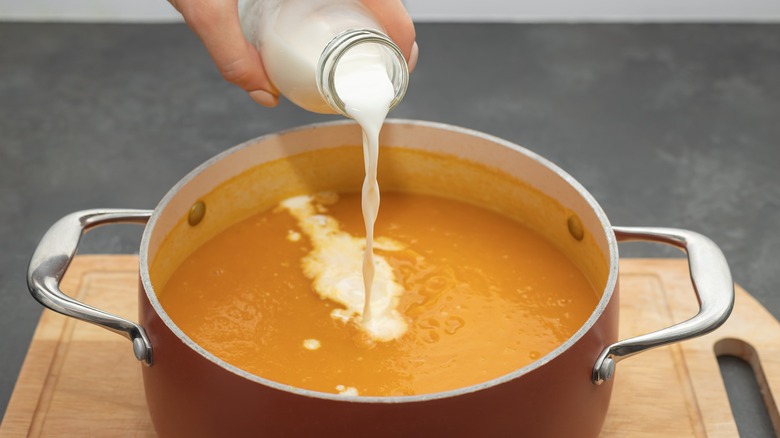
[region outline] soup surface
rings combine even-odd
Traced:
[[[391,301],[404,330],[379,340],[358,323],[360,315],[349,315],[349,306],[321,296],[308,263],[318,241],[291,211],[283,206],[256,215],[228,228],[193,252],[175,271],[158,297],[169,316],[191,339],[225,361],[258,376],[293,386],[324,392],[371,396],[411,395],[450,390],[483,382],[521,368],[551,351],[575,333],[597,306],[597,293],[579,269],[563,253],[539,235],[507,217],[462,202],[420,194],[383,192],[381,212],[376,224],[377,256],[385,260],[402,292]],[[316,214],[336,220],[338,231],[365,240],[359,193],[311,197]]]

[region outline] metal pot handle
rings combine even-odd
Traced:
[[[707,237],[693,231],[671,228],[627,227],[612,227],[619,241],[646,241],[663,243],[678,248],[687,253],[691,280],[701,309],[694,317],[669,327],[647,334],[617,342],[604,349],[595,363],[592,374],[592,382],[598,385],[610,379],[613,375],[618,361],[649,349],[700,336],[713,331],[725,322],[734,307],[734,287],[729,267],[722,252],[714,242]]]
[[[152,347],[145,331],[141,326],[135,323],[84,304],[64,294],[60,289],[59,284],[75,254],[82,235],[92,228],[108,224],[121,223],[130,223],[145,224],[152,214],[152,210],[108,209],[94,209],[71,213],[58,221],[48,230],[39,243],[32,257],[28,270],[28,287],[33,297],[43,305],[56,312],[94,324],[121,335],[132,341],[135,357],[147,365],[152,364]]]

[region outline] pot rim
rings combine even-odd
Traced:
[[[281,383],[249,373],[221,359],[199,345],[188,336],[173,322],[158,300],[150,279],[148,267],[150,262],[148,252],[152,232],[162,212],[180,189],[205,169],[227,156],[261,141],[277,136],[286,135],[293,132],[338,125],[356,124],[351,119],[310,124],[256,137],[228,149],[212,157],[188,173],[169,190],[155,208],[144,230],[139,251],[139,271],[144,292],[152,307],[163,322],[182,342],[208,360],[222,368],[248,380],[282,391],[302,396],[337,401],[365,403],[385,403],[389,404],[427,401],[458,396],[497,386],[529,373],[553,360],[579,341],[600,318],[610,301],[617,285],[619,255],[616,237],[607,216],[595,199],[579,182],[552,162],[538,154],[514,143],[479,131],[438,122],[404,119],[387,119],[384,124],[399,125],[410,125],[452,131],[490,141],[527,156],[555,173],[573,187],[588,204],[599,220],[608,243],[609,275],[598,304],[586,322],[568,339],[543,357],[525,366],[491,380],[477,384],[446,391],[408,396],[353,396],[319,392]]]

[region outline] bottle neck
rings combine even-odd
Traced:
[[[402,100],[408,86],[409,74],[407,63],[400,49],[387,35],[372,29],[351,29],[341,33],[333,38],[323,50],[318,63],[317,74],[317,86],[322,97],[334,110],[343,115],[348,116],[345,105],[336,91],[336,75],[339,62],[347,52],[359,45],[369,44],[377,46],[381,55],[376,60],[384,64],[389,78],[393,85],[394,97],[390,105],[390,111]]]

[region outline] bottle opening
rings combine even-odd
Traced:
[[[353,29],[342,32],[332,39],[323,51],[320,57],[317,73],[317,85],[320,93],[325,101],[338,112],[348,117],[344,103],[336,91],[336,77],[339,63],[349,59],[343,57],[348,53],[357,57],[370,58],[372,62],[382,63],[394,88],[394,96],[390,106],[390,111],[402,100],[407,89],[409,76],[407,63],[400,49],[386,34],[370,29]]]

